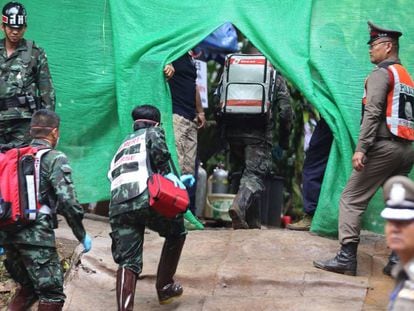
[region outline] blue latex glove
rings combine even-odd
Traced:
[[[87,233],[82,241],[83,246],[84,248],[83,252],[86,253],[90,251],[92,247],[92,240],[91,238]]]
[[[5,251],[3,247],[0,247],[0,256],[3,255],[4,255]]]
[[[164,177],[172,181],[176,187],[178,187],[182,189],[186,189],[185,185],[183,184],[177,176],[172,173],[167,173],[169,174],[164,175]]]
[[[189,174],[183,174],[185,175],[181,175],[180,179],[183,184],[187,187],[189,187],[189,188],[193,186],[195,182],[195,179],[193,175]]]

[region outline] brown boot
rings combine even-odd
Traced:
[[[127,268],[118,268],[117,275],[116,289],[117,297],[117,301],[118,311],[133,311],[135,291],[137,278],[137,274],[131,270]]]
[[[249,229],[249,225],[246,222],[246,212],[251,205],[253,198],[253,194],[251,190],[246,187],[241,187],[238,192],[229,210],[229,215],[232,220],[232,225],[233,229]]]
[[[14,296],[8,306],[8,311],[17,311],[26,310],[30,308],[37,299],[36,295],[34,293],[33,289],[28,287],[20,287],[16,292]]]
[[[286,225],[288,226],[285,227],[290,230],[301,231],[309,231],[310,229],[313,217],[313,216],[305,214],[301,220],[295,223]]]
[[[181,296],[183,292],[183,287],[179,283],[175,283],[173,278],[176,272],[177,267],[185,240],[185,235],[177,239],[166,239],[164,243],[158,268],[157,275],[156,287],[159,301],[160,304],[168,304],[172,302],[174,298]]]
[[[40,301],[38,307],[38,311],[61,311],[63,308],[64,302],[52,302]]]

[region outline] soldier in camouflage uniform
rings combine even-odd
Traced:
[[[2,29],[5,35],[4,39],[0,40],[0,146],[5,144],[11,147],[29,143],[31,138],[28,132],[33,112],[41,108],[55,110],[55,94],[49,69],[46,55],[43,49],[38,46],[32,41],[23,38],[27,26],[26,21],[26,11],[23,5],[17,2],[9,2],[3,8],[2,15]]]
[[[166,218],[149,207],[147,186],[146,182],[150,171],[158,172],[172,179],[169,166],[170,156],[165,140],[164,131],[158,125],[160,121],[160,112],[156,107],[149,105],[143,105],[135,108],[132,112],[134,123],[134,132],[126,137],[113,158],[108,176],[111,182],[111,200],[109,208],[109,214],[112,231],[110,235],[112,239],[112,252],[114,260],[118,265],[116,290],[118,310],[133,310],[135,289],[137,278],[142,271],[143,261],[142,263],[144,235],[145,226],[159,233],[165,240],[157,272],[156,288],[160,305],[171,302],[173,298],[180,296],[183,292],[182,286],[174,281],[174,277],[186,236],[182,213],[173,219]],[[182,189],[186,187],[181,184]],[[176,182],[180,183],[177,178]]]
[[[289,144],[289,137],[293,113],[289,102],[290,94],[284,78],[278,73],[276,77],[275,86],[275,99],[269,119],[262,128],[254,127],[245,122],[239,126],[233,124],[231,125],[224,124],[225,130],[225,137],[230,146],[232,161],[238,162],[243,168],[239,189],[235,198],[229,210],[229,214],[232,220],[232,225],[234,229],[239,229],[260,228],[259,210],[258,199],[265,188],[264,181],[265,177],[270,174],[272,163],[272,148],[273,132],[275,121],[273,114],[278,114],[279,122],[279,146],[284,149],[287,149]],[[255,47],[249,47],[248,54],[258,54],[260,53]]]
[[[39,305],[38,310],[62,310],[65,297],[63,290],[63,274],[56,248],[54,230],[57,226],[56,213],[64,215],[76,238],[83,243],[86,252],[91,249],[91,239],[86,233],[82,223],[83,215],[83,210],[77,199],[71,175],[71,168],[65,155],[61,152],[54,149],[59,137],[59,117],[51,110],[42,109],[34,113],[31,123],[31,134],[34,138],[30,145],[40,148],[53,148],[41,157],[40,173],[39,202],[42,206],[35,221],[15,232],[0,232],[0,244],[4,247],[6,254],[5,267],[14,280],[20,284],[20,288],[8,306],[8,310],[27,310],[39,298]]]

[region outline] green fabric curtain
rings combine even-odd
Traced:
[[[171,116],[171,96],[162,72],[163,66],[180,56],[225,22],[230,21],[243,32],[306,97],[320,112],[330,125],[335,137],[318,207],[314,220],[312,230],[322,234],[335,235],[337,230],[338,200],[351,171],[351,159],[358,135],[362,92],[364,79],[371,69],[367,46],[368,34],[367,19],[386,27],[394,27],[403,31],[400,56],[409,71],[414,74],[414,25],[411,21],[411,0],[344,0],[340,1],[322,0],[269,1],[263,0],[238,1],[232,0],[188,1],[156,0],[151,1],[135,0],[105,0],[87,1],[45,0],[25,3],[29,13],[27,38],[32,38],[47,50],[58,98],[57,112],[62,116],[62,136],[60,148],[68,154],[74,169],[74,178],[81,202],[102,200],[109,198],[109,185],[106,174],[111,157],[120,141],[131,129],[130,111],[136,104],[151,103],[160,108],[170,148],[174,153]],[[384,204],[379,195],[372,202],[364,218],[364,228],[379,232],[383,231],[383,222],[378,215]]]

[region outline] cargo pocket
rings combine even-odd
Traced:
[[[72,170],[70,166],[66,164],[61,166],[61,169],[63,173],[63,177],[65,181],[69,184],[72,184],[72,179],[71,174]]]
[[[36,287],[40,292],[47,295],[47,293],[63,293],[63,277],[62,270],[59,263],[52,262],[50,258],[40,258],[36,260],[36,269],[35,273],[37,286]]]
[[[54,234],[54,230],[53,232],[54,227],[53,225],[52,216],[48,214],[44,214],[40,212],[37,214],[36,221],[36,225],[38,228],[38,232],[43,234],[44,239],[48,236],[53,236]]]

